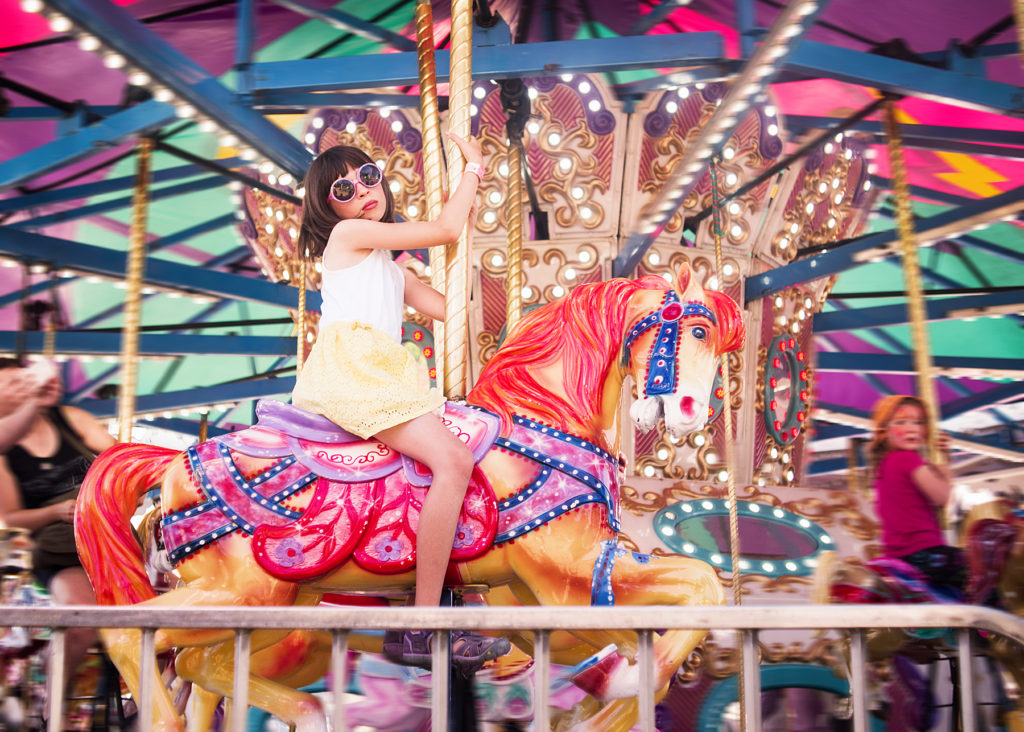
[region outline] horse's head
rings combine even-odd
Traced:
[[[673,287],[660,277],[647,277],[637,281],[641,288],[630,304],[632,315],[624,342],[624,357],[637,385],[638,399],[630,408],[630,415],[639,430],[648,431],[657,425],[659,418],[664,417],[666,429],[672,436],[679,438],[703,427],[709,416],[709,405],[720,354],[741,348],[744,337],[744,327],[739,308],[731,298],[717,291],[705,291],[693,277],[687,264],[679,270]]]

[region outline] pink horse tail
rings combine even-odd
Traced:
[[[79,556],[91,581],[99,604],[134,604],[156,596],[145,569],[142,551],[133,533],[130,519],[134,514],[140,498],[150,487],[161,481],[171,461],[182,453],[168,448],[136,444],[118,444],[106,450],[93,462],[82,484],[75,514],[75,533]]]

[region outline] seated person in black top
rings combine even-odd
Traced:
[[[48,589],[56,605],[96,604],[90,581],[80,564],[74,544],[73,523],[77,490],[94,456],[114,444],[115,440],[97,420],[79,408],[57,406],[62,396],[62,385],[55,368],[26,403],[31,413],[18,428],[19,434],[6,434],[10,446],[0,457],[0,518],[9,526],[25,528],[32,532],[35,545],[33,555],[36,579]],[[70,683],[72,673],[85,658],[97,635],[93,628],[68,629],[65,636],[65,682]],[[0,373],[20,365],[12,359],[0,359]]]

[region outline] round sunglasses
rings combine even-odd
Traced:
[[[332,184],[329,192],[328,199],[332,199],[339,203],[346,203],[354,198],[357,190],[357,182],[341,176]],[[358,170],[356,175],[357,181],[367,188],[372,188],[380,185],[383,175],[381,170],[375,163],[369,162],[362,165]]]

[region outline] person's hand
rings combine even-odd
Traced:
[[[951,448],[951,439],[947,432],[939,432],[936,437],[936,446],[939,451],[948,455]]]
[[[479,142],[472,138],[466,139],[450,131],[446,134],[459,148],[464,158],[466,163],[471,163],[482,164],[483,160],[483,156]]]
[[[73,523],[76,507],[76,499],[69,499],[56,504],[54,505],[57,510],[57,520],[63,521],[69,523]]]
[[[0,369],[0,417],[4,417],[12,413],[30,399],[35,397],[39,390],[39,385],[34,376],[29,373],[27,369],[20,368]]]

